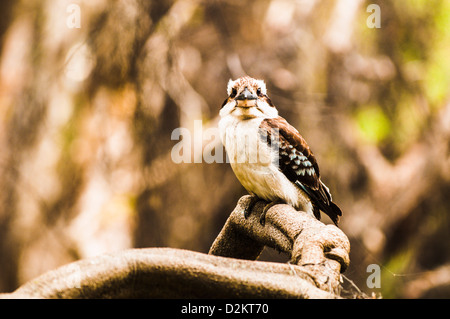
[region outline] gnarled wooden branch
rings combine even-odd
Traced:
[[[319,288],[336,293],[339,291],[340,273],[345,271],[349,264],[350,243],[346,236],[340,229],[333,225],[326,225],[306,213],[300,212],[287,205],[275,205],[266,213],[266,222],[263,227],[259,222],[260,214],[263,203],[257,203],[248,219],[244,218],[243,212],[249,201],[251,196],[244,196],[239,200],[238,204],[230,216],[222,230],[210,249],[210,254],[245,259],[256,259],[264,247],[268,246],[286,253],[290,256],[290,263],[302,266],[302,271],[309,274]]]
[[[336,296],[316,287],[313,280],[299,271],[297,266],[279,263],[257,262],[209,255],[185,250],[166,248],[129,249],[119,253],[100,256],[95,258],[78,261],[49,272],[25,284],[13,293],[1,296],[11,298],[231,298],[332,298]]]
[[[348,265],[349,242],[347,238],[337,227],[323,224],[311,216],[297,211],[286,205],[276,205],[267,212],[265,227],[259,223],[259,216],[262,205],[258,204],[248,219],[243,218],[243,210],[249,200],[248,196],[243,196],[212,246],[208,255],[179,249],[161,248],[133,249],[78,261],[49,272],[23,285],[13,293],[0,295],[4,298],[337,298],[339,291],[339,271],[343,271]],[[291,258],[291,264],[254,261],[263,249],[264,244],[289,254]]]

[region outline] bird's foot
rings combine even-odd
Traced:
[[[244,216],[246,220],[249,216],[254,206],[260,199],[256,196],[253,195],[250,200],[249,204],[248,205],[244,210]]]
[[[263,227],[265,224],[265,219],[267,211],[272,207],[278,204],[284,203],[283,202],[282,200],[276,200],[274,201],[269,203],[265,205],[262,212],[260,216],[260,223]]]

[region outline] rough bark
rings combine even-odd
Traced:
[[[335,298],[339,298],[340,274],[349,264],[349,240],[335,225],[325,225],[314,218],[287,205],[276,205],[267,212],[265,226],[260,225],[259,218],[262,206],[259,202],[247,220],[242,215],[250,197],[244,196],[239,202],[207,254],[184,250],[168,248],[133,249],[75,262],[46,273],[22,286],[12,293],[0,295],[4,298]],[[254,261],[266,245],[288,254],[292,260],[288,264]]]
[[[240,200],[210,249],[210,254],[243,259],[256,259],[265,245],[290,255],[290,263],[302,266],[302,271],[307,273],[314,279],[317,286],[325,291],[339,292],[340,272],[344,272],[350,263],[349,258],[350,244],[347,237],[340,229],[333,225],[326,225],[304,212],[299,212],[287,205],[275,205],[267,212],[264,226],[259,223],[260,214],[263,202],[256,204],[248,219],[244,218],[243,210],[247,206],[250,196],[244,196]]]

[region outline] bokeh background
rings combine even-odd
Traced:
[[[193,132],[194,121],[202,119],[203,129],[217,127],[219,109],[226,96],[226,81],[246,74],[266,80],[269,95],[281,114],[300,130],[318,159],[324,180],[344,214],[339,227],[351,238],[351,266],[345,274],[344,294],[357,296],[356,285],[364,294],[394,298],[450,297],[450,0],[381,1],[343,0],[223,0],[157,0],[85,0],[1,0],[0,11],[0,292],[7,292],[49,270],[78,259],[134,247],[171,247],[206,252],[244,191],[227,163],[208,163],[192,156],[192,163],[173,163],[170,150],[180,141],[170,139],[173,130],[182,126]],[[379,264],[381,271],[380,288],[369,288],[366,283],[369,264]],[[367,7],[373,2],[381,8],[381,28],[369,28]],[[286,262],[286,258],[267,248],[260,259]],[[203,146],[219,142],[204,140]]]

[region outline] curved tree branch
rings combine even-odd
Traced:
[[[265,227],[259,223],[259,217],[262,206],[258,203],[248,219],[244,219],[242,211],[250,197],[244,196],[238,203],[221,232],[213,244],[208,255],[179,249],[161,248],[133,249],[75,262],[46,273],[22,286],[13,293],[0,295],[4,298],[231,298],[338,298],[340,273],[349,265],[349,243],[347,237],[335,226],[322,224],[313,217],[298,211],[287,205],[276,205],[267,212]],[[292,262],[287,264],[254,261],[263,249],[264,244],[289,254]]]
[[[346,236],[340,229],[333,225],[326,225],[306,213],[300,212],[287,205],[275,205],[266,213],[266,222],[263,227],[259,222],[259,218],[262,208],[262,203],[256,204],[248,219],[244,218],[243,210],[247,206],[251,196],[244,196],[239,200],[238,204],[230,216],[222,230],[210,249],[210,254],[243,259],[256,259],[264,247],[268,246],[288,254],[291,258],[290,263],[302,266],[304,271],[310,274],[319,288],[336,293],[339,291],[340,273],[345,271],[349,264],[350,243]]]
[[[0,295],[5,298],[227,298],[231,297],[250,298],[332,298],[337,296],[317,288],[311,278],[302,274],[298,266],[277,263],[248,261],[209,255],[185,250],[166,248],[150,248],[146,249],[134,249],[78,261],[49,272],[24,285],[11,294]]]

